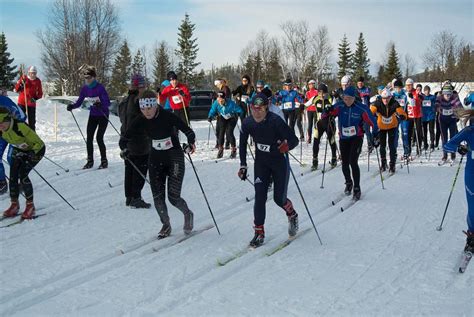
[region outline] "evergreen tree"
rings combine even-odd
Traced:
[[[255,78],[254,80],[264,79],[268,83],[275,89],[276,85],[281,81],[282,74],[282,70],[281,65],[280,56],[279,52],[277,48],[273,48],[271,52],[270,53],[269,60],[265,68],[265,71],[264,78]]]
[[[370,60],[368,57],[368,52],[363,35],[363,33],[360,33],[358,41],[356,45],[356,50],[353,58],[354,66],[354,71],[353,75],[355,79],[361,76],[368,80],[369,80],[369,74]]]
[[[115,59],[110,85],[110,96],[119,96],[124,94],[127,90],[128,86],[127,82],[128,82],[131,76],[131,56],[127,41],[125,40],[122,45],[118,54]]]
[[[255,62],[254,56],[251,54],[250,53],[247,57],[247,58],[244,65],[243,66],[243,73],[249,74],[252,76],[253,76],[255,67],[254,61]]]
[[[259,51],[258,50],[256,56],[255,54],[254,64],[253,74],[252,72],[251,77],[254,81],[255,80],[258,78],[262,78],[263,74],[263,61],[261,55]]]
[[[5,34],[2,32],[0,36],[0,87],[4,87],[8,89],[11,89],[14,83],[13,81],[18,74],[15,70],[17,66],[11,66],[15,58],[10,58],[10,54],[8,51],[8,46]]]
[[[346,34],[344,34],[344,36],[340,44],[339,45],[338,51],[339,55],[339,61],[337,62],[339,70],[338,71],[338,78],[341,79],[344,75],[348,75],[352,74],[353,68],[353,54],[352,54],[350,49],[350,45],[347,39]]]
[[[195,24],[192,24],[187,13],[186,12],[185,18],[179,28],[178,37],[178,48],[175,50],[179,60],[178,65],[178,76],[180,76],[180,81],[191,85],[192,86],[194,85],[195,69],[200,63],[196,61],[198,50],[197,38],[193,38],[193,33],[195,29]]]
[[[140,49],[139,48],[136,54],[133,59],[133,62],[131,66],[132,74],[138,74],[145,75],[145,66],[144,59],[141,53]]]
[[[445,78],[448,78],[454,81],[455,80],[457,79],[456,69],[456,60],[455,55],[452,49],[448,52],[446,63]]]
[[[153,72],[155,87],[159,87],[162,82],[167,79],[166,76],[171,67],[170,57],[168,53],[168,47],[166,42],[162,40],[159,45],[155,52],[154,68]]]
[[[398,53],[397,52],[394,43],[391,43],[387,63],[384,67],[384,78],[383,82],[387,83],[392,81],[392,79],[397,78],[401,79],[403,77],[402,76],[399,65]]]
[[[473,78],[474,78],[474,52],[470,50],[470,46],[469,44],[461,48],[458,59],[457,68],[458,80],[463,82],[468,81]]]
[[[386,85],[387,83],[388,82],[384,82],[384,67],[383,65],[379,65],[379,68],[377,74],[377,82],[381,85]]]

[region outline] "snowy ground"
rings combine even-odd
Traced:
[[[47,213],[45,217],[0,230],[0,312],[2,316],[248,316],[350,316],[398,316],[403,315],[472,316],[474,297],[472,290],[474,271],[472,266],[463,276],[455,271],[465,239],[463,233],[467,208],[464,191],[463,167],[451,201],[443,231],[437,231],[457,166],[436,166],[441,154],[434,152],[430,161],[414,161],[408,175],[405,167],[386,180],[383,191],[376,173],[376,156],[370,157],[370,172],[367,171],[367,154],[361,157],[363,199],[341,214],[340,209],[346,200],[333,207],[330,202],[344,189],[340,166],[325,175],[325,189],[321,188],[321,172],[300,175],[310,167],[302,168],[293,161],[292,166],[323,241],[323,247],[318,242],[293,180],[290,180],[289,195],[300,215],[300,236],[289,246],[270,256],[265,255],[286,239],[287,222],[284,212],[272,202],[268,202],[265,245],[221,267],[216,262],[246,248],[252,236],[252,202],[246,202],[245,197],[252,195],[253,187],[237,178],[238,160],[215,161],[214,137],[207,146],[208,123],[204,121],[192,122],[198,137],[198,151],[193,158],[222,235],[212,228],[182,242],[182,214],[169,205],[173,229],[172,237],[161,241],[153,240],[161,226],[155,210],[136,210],[125,207],[123,191],[123,163],[119,157],[117,133],[109,126],[106,137],[110,167],[106,170],[81,171],[86,155],[84,142],[64,104],[58,107],[58,134],[55,138],[53,103],[42,100],[38,109],[38,133],[47,142],[47,156],[70,170],[66,173],[44,159],[37,168],[78,211],[71,210],[37,175],[32,174],[38,214]],[[213,224],[191,166],[186,162],[187,169],[182,194],[194,212],[196,231]],[[74,113],[84,131],[88,113],[82,110]],[[303,144],[303,161],[310,164],[311,146]],[[8,206],[9,198],[3,195],[0,199],[1,210]],[[148,184],[144,191],[145,201],[153,201]],[[119,128],[118,118],[111,117],[112,123]],[[320,163],[324,154],[324,141],[320,153]],[[292,153],[299,158],[299,147]],[[3,220],[0,225],[8,224],[12,220]]]

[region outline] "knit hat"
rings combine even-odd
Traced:
[[[352,78],[348,75],[346,75],[342,77],[341,80],[341,84],[342,84],[346,85],[350,83],[351,79]]]
[[[30,66],[28,69],[28,73],[37,73],[37,68],[34,66]]]
[[[178,78],[175,72],[173,71],[171,71],[167,73],[167,77],[169,81],[174,80]]]
[[[0,122],[5,122],[11,120],[10,112],[9,112],[7,108],[1,107],[0,108]],[[4,96],[0,96],[0,105],[6,105],[11,103],[9,102],[13,103],[9,98]]]
[[[405,83],[405,85],[413,85],[414,83],[413,79],[409,78],[408,78]]]
[[[453,94],[453,89],[451,85],[444,85],[442,88],[442,94],[445,95],[449,95]]]
[[[258,80],[256,83],[256,87],[262,87],[262,89],[265,85],[264,81],[262,80]]]
[[[381,85],[379,86],[377,86],[377,90],[382,90],[386,87],[382,85]]]
[[[328,89],[327,85],[324,84],[324,83],[320,83],[322,84],[319,84],[317,90],[322,92],[324,93],[328,93]]]
[[[287,78],[284,82],[283,85],[287,86],[291,86],[292,84],[292,80],[291,78]]]
[[[401,80],[397,79],[397,81],[396,79],[394,83],[393,81],[393,85],[394,89],[396,87],[403,88],[403,84]]]
[[[217,92],[217,98],[221,98],[225,99],[226,97],[225,91],[220,90],[220,91]]]
[[[314,79],[312,79],[308,81],[308,85],[310,84],[314,84],[312,85],[316,84],[316,81]]]
[[[156,95],[153,91],[148,90],[144,92],[143,92],[142,96],[139,99],[139,103],[140,109],[156,107],[158,106]]]
[[[145,79],[143,75],[136,73],[138,74],[133,74],[131,77],[131,81],[130,85],[132,89],[134,89],[145,88],[146,86]]]
[[[272,93],[271,89],[270,89],[267,87],[265,87],[262,91],[263,95],[264,93],[267,98],[271,98],[272,97]]]
[[[83,76],[90,76],[95,78],[96,76],[97,78],[96,74],[96,70],[94,66],[86,66],[83,71]]]
[[[260,107],[269,105],[268,104],[268,97],[263,93],[258,93],[252,98],[251,102],[251,106],[259,108]]]
[[[390,98],[392,95],[390,89],[386,88],[385,87],[381,93],[381,98],[386,99],[386,98]]]
[[[364,82],[365,80],[366,79],[362,76],[361,75],[358,79],[358,82]]]
[[[346,96],[355,97],[356,95],[356,91],[355,87],[351,86],[348,86],[345,90],[344,88],[343,95]]]

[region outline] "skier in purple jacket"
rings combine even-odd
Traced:
[[[87,127],[87,162],[82,169],[88,169],[92,168],[94,164],[93,147],[93,138],[96,131],[97,130],[96,140],[99,147],[101,158],[101,162],[99,169],[108,168],[108,163],[106,153],[106,149],[103,138],[108,124],[109,110],[110,102],[109,97],[103,85],[97,82],[96,77],[96,71],[94,67],[89,66],[84,69],[83,74],[86,83],[82,88],[78,100],[74,103],[67,106],[67,110],[70,111],[79,107],[86,100],[91,104],[89,108],[90,112]]]

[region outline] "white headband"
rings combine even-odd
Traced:
[[[140,98],[139,101],[139,105],[141,109],[146,108],[157,107],[157,102],[156,98]]]

